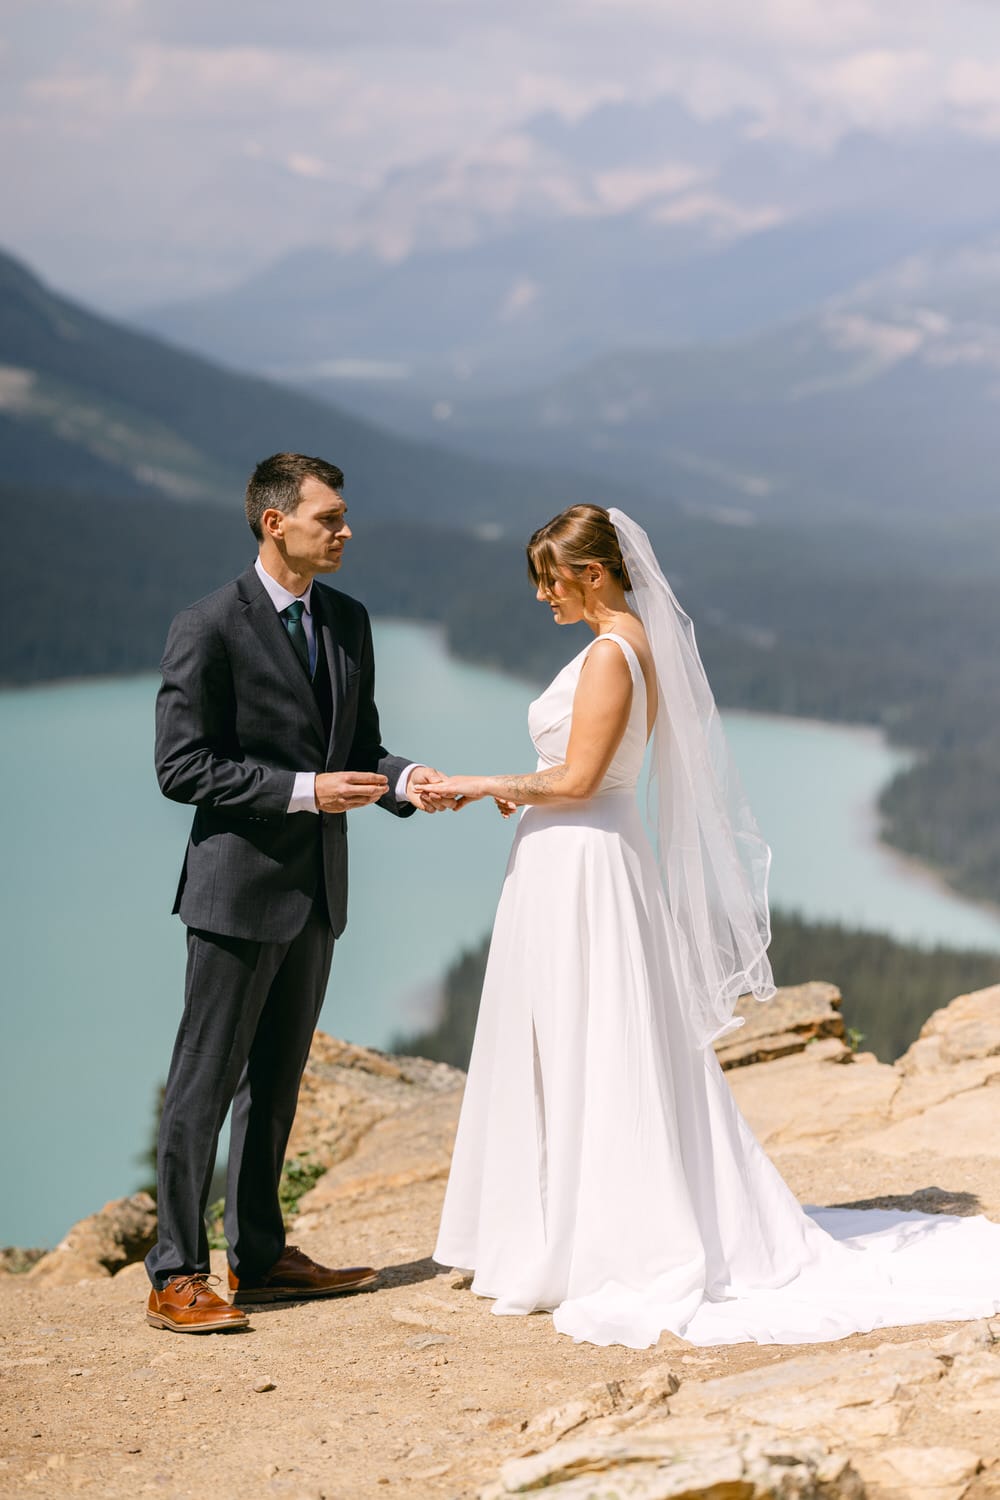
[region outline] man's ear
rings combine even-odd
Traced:
[[[284,522],[284,513],[275,507],[269,507],[261,515],[261,527],[264,534],[274,539],[281,536]]]

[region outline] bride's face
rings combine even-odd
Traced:
[[[550,607],[554,622],[561,625],[576,623],[584,618],[584,603],[580,586],[574,579],[569,580],[556,576],[550,582],[540,582],[536,592],[536,598]]]

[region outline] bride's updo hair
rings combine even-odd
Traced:
[[[599,563],[630,592],[631,584],[623,559],[617,535],[607,510],[594,504],[577,504],[566,509],[535,532],[527,545],[528,573],[533,586],[550,590],[556,578],[564,576],[567,572],[578,573],[590,564]]]

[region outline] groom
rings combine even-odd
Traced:
[[[426,807],[420,791],[441,774],[390,755],[380,743],[370,622],[363,605],[341,592],[314,585],[315,576],[338,571],[350,536],[340,469],[320,459],[282,452],[259,463],[246,489],[246,514],[260,554],[243,576],[176,616],[168,635],[156,716],[156,770],[163,795],[196,808],[174,909],[189,928],[185,1004],[168,1075],[158,1142],[158,1241],[145,1261],[152,1285],[146,1313],[151,1325],[184,1333],[207,1333],[249,1326],[239,1304],[338,1294],[374,1284],[372,1268],[330,1269],[286,1244],[277,1190],[300,1083],[325,991],[334,943],[345,927],[347,890],[346,812],[376,803],[400,818]],[[213,1292],[204,1217],[220,1128],[233,1102],[225,1213],[233,1304]]]

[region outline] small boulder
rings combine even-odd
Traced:
[[[157,1230],[156,1205],[149,1193],[139,1192],[129,1197],[107,1203],[99,1212],[78,1222],[54,1250],[42,1257],[26,1274],[26,1279],[41,1280],[57,1284],[73,1284],[81,1280],[102,1278],[113,1275],[127,1265],[142,1260],[155,1243]]]
[[[809,1043],[821,1039],[835,1039],[841,1043],[841,1052],[849,1057],[849,1050],[846,1046],[844,1021],[840,1012],[842,997],[835,984],[817,981],[779,989],[771,1000],[761,1003],[746,995],[739,1002],[734,1013],[743,1019],[745,1025],[721,1038],[715,1049],[722,1067],[727,1070],[770,1060],[804,1050]]]
[[[899,1060],[897,1066],[904,1075],[936,1070],[951,1065],[1000,1056],[1000,984],[983,990],[959,996],[946,1006],[934,1012],[925,1023],[918,1038]]]

